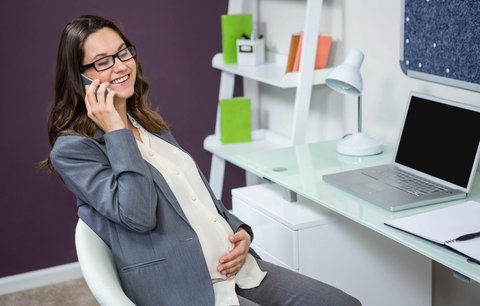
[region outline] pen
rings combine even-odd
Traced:
[[[454,240],[457,241],[464,241],[473,239],[480,236],[480,233],[478,232],[474,233],[472,233],[463,235],[459,237],[456,239]]]

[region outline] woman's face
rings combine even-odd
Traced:
[[[116,99],[121,99],[125,100],[134,94],[134,87],[136,76],[136,66],[135,57],[123,62],[117,57],[114,57],[115,61],[112,67],[105,70],[98,71],[93,67],[86,69],[84,74],[93,79],[99,79],[101,83],[106,82],[110,82],[109,89],[114,90],[116,94]],[[82,65],[89,64],[96,61],[116,54],[127,47],[125,43],[119,35],[113,30],[109,28],[103,28],[96,32],[89,35],[85,41],[84,46],[84,56]]]

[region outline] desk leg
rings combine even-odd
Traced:
[[[297,193],[290,190],[286,188],[282,187],[282,198],[288,202],[297,202]]]

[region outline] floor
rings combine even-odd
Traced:
[[[8,294],[4,295],[0,295],[0,305],[5,306],[63,306],[67,305],[72,306],[98,306],[98,304],[88,288],[83,278],[56,284]]]

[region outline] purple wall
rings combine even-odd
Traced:
[[[74,241],[74,229],[77,219],[74,198],[63,186],[57,177],[35,169],[35,165],[49,153],[46,122],[47,112],[53,97],[54,66],[59,37],[66,23],[73,18],[83,14],[95,14],[118,20],[123,24],[131,40],[135,43],[146,74],[151,84],[150,100],[169,123],[178,141],[192,154],[208,178],[211,154],[203,150],[202,143],[205,136],[213,133],[220,73],[211,68],[211,57],[221,49],[220,34],[220,15],[227,11],[227,1],[167,1],[149,0],[136,2],[119,0],[115,1],[84,0],[80,1],[49,0],[45,1],[21,0],[2,0],[0,7],[0,56],[2,67],[0,86],[2,95],[0,106],[2,116],[1,129],[4,138],[1,142],[2,176],[2,186],[0,194],[0,277],[11,275],[76,261]],[[230,187],[242,185],[242,171],[230,165],[227,169],[229,179],[226,183],[224,201],[229,206]]]

